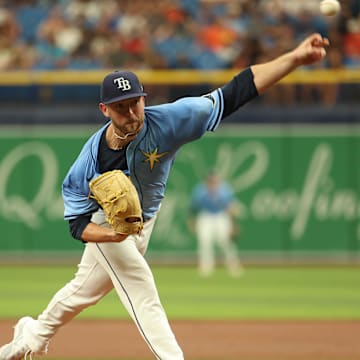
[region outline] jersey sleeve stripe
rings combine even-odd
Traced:
[[[218,106],[217,115],[215,120],[211,128],[210,127],[210,131],[215,131],[219,125],[222,118],[223,113],[224,109],[224,102],[222,94],[222,90],[218,89],[216,91],[216,101],[218,101]]]

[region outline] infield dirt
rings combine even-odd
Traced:
[[[360,360],[360,321],[195,321],[188,321],[183,320],[170,322],[187,360]],[[67,359],[125,359],[150,360],[154,358],[131,321],[115,320],[74,320],[61,329],[52,340],[46,358]],[[12,335],[12,328],[17,320],[1,320],[0,344],[10,341]]]

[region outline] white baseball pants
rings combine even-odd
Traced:
[[[130,236],[125,240],[119,243],[87,243],[75,277],[55,294],[45,310],[31,326],[31,340],[36,348],[40,343],[49,341],[59,328],[71,320],[84,309],[95,304],[114,288],[123,304],[133,320],[145,341],[157,359],[166,360],[184,360],[183,354],[170,327],[164,310],[161,304],[151,270],[143,256],[147,248],[156,217],[145,223],[141,236]],[[92,221],[104,226],[107,226],[102,212],[98,212],[93,217]]]
[[[231,239],[232,224],[231,219],[227,213],[223,212],[215,214],[203,212],[198,215],[196,222],[196,230],[198,241],[198,263],[199,271],[201,274],[206,276],[211,274],[215,268],[216,256],[215,258],[216,248],[221,250],[223,254],[226,268],[227,268],[231,275],[236,276],[240,275],[241,267],[237,254],[237,250]]]

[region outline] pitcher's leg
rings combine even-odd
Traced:
[[[134,321],[144,339],[151,350],[155,355],[157,359],[166,360],[183,360],[183,355],[172,331],[163,308],[160,301],[152,273],[146,261],[137,249],[135,241],[131,237],[120,243],[106,243],[88,244],[94,255],[110,275],[118,295],[127,310]]]
[[[31,321],[27,324],[26,330],[24,333],[27,342],[30,348],[36,348],[48,342],[57,331],[61,327],[71,320],[84,309],[95,304],[109,292],[113,287],[110,277],[96,260],[86,246],[80,263],[78,266],[78,270],[74,278],[55,294],[44,311],[38,316],[37,320]]]

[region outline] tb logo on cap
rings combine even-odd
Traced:
[[[126,91],[131,90],[131,84],[129,80],[125,79],[123,78],[125,77],[121,77],[113,80],[113,83],[118,87],[116,88],[123,90],[121,91]]]

